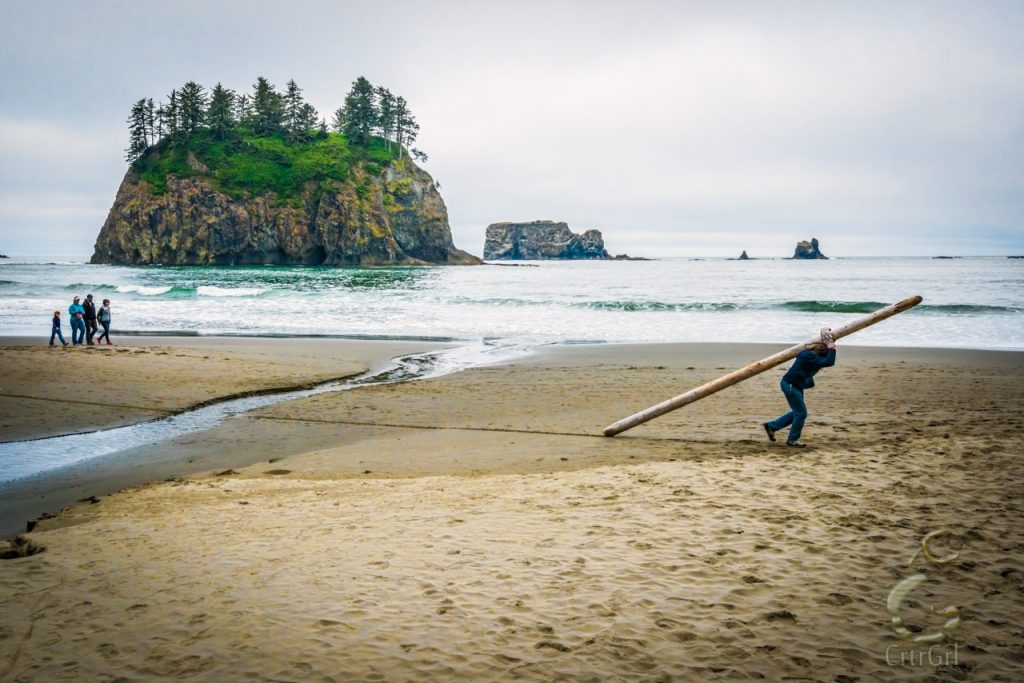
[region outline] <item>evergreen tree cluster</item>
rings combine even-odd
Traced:
[[[355,144],[364,146],[373,135],[384,139],[389,149],[394,142],[400,156],[403,147],[410,148],[412,156],[425,161],[428,157],[421,151],[411,147],[418,136],[419,127],[404,97],[396,96],[387,88],[374,86],[361,75],[353,84],[341,108],[335,111],[333,119],[333,128]]]
[[[246,135],[283,138],[292,143],[301,143],[328,136],[327,124],[314,107],[303,99],[302,90],[294,80],[289,80],[284,91],[280,92],[265,78],[259,76],[250,93],[237,93],[219,83],[209,91],[192,80],[169,94],[166,102],[154,103],[152,98],[139,99],[132,107],[129,119],[129,144],[125,151],[127,161],[132,164],[151,147],[164,140],[171,144],[184,144],[198,131],[209,131],[216,139],[225,140]],[[393,142],[400,158],[404,147],[410,147],[417,137],[419,128],[404,98],[395,96],[387,89],[373,86],[365,77],[358,77],[341,106],[334,114],[333,127],[353,145],[366,147],[374,136],[383,139],[389,151]],[[427,159],[426,153],[412,148],[411,154],[422,161]]]

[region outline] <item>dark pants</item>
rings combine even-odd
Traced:
[[[110,343],[109,333],[110,325],[109,321],[100,320],[99,322],[103,329],[103,331],[96,339],[97,344],[105,338],[108,344]]]
[[[86,328],[87,340],[88,344],[92,344],[94,336],[98,330],[97,321],[94,317],[93,319],[86,319]]]
[[[54,339],[58,337],[63,345],[68,345],[62,334],[61,328],[57,326],[53,326],[51,332],[50,345],[54,345]]]
[[[71,321],[72,331],[72,340],[74,345],[78,345],[84,342],[85,334],[85,323],[84,319],[72,317]]]
[[[780,385],[783,392],[791,409],[789,412],[766,424],[773,430],[780,430],[790,425],[787,442],[791,443],[799,440],[805,420],[808,414],[802,388],[801,390],[783,381]]]

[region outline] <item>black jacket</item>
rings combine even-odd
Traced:
[[[95,303],[90,301],[87,299],[83,302],[84,314],[84,318],[87,320],[96,320],[96,310]]]
[[[783,377],[783,381],[798,389],[808,389],[814,386],[813,376],[823,367],[830,367],[834,365],[836,360],[836,351],[833,347],[825,356],[819,356],[814,350],[808,349],[799,353],[793,365]]]

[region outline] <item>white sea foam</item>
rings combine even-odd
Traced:
[[[131,285],[120,285],[115,290],[120,293],[134,293],[145,296],[155,296],[164,294],[172,290],[172,286],[153,286]]]
[[[197,293],[199,296],[216,297],[236,297],[257,296],[267,291],[266,289],[256,288],[227,288],[216,286],[202,285],[197,288]]]

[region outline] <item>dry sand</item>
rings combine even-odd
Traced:
[[[235,443],[263,461],[221,476],[197,476],[141,487],[72,508],[27,536],[47,551],[0,564],[0,679],[21,680],[454,680],[1020,680],[1024,674],[1024,503],[1021,354],[841,348],[839,366],[825,371],[808,397],[811,415],[802,452],[766,442],[759,425],[785,407],[777,385],[782,368],[610,440],[595,436],[607,423],[763,355],[761,346],[666,346],[559,349],[517,365],[482,368],[435,380],[314,397],[275,406],[190,439],[187,450]],[[921,571],[930,578],[908,601],[907,621],[929,631],[944,621],[923,607],[959,606],[962,627],[927,656],[894,637],[884,603],[896,582]],[[940,528],[951,532],[935,542],[937,554],[959,551],[960,559],[942,568],[912,557],[924,535]],[[303,448],[258,447],[262,436],[304,433]]]

